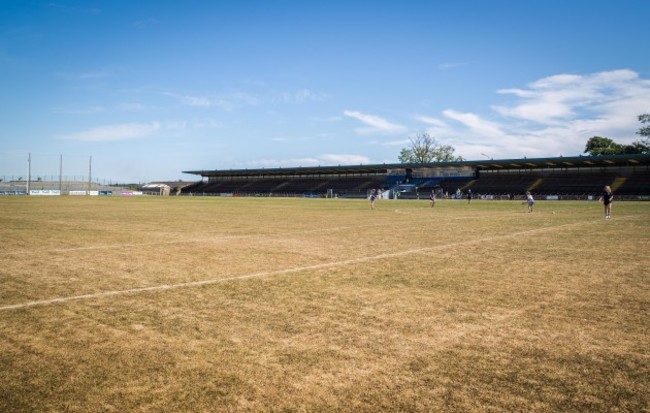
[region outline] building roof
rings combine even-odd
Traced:
[[[158,188],[166,186],[172,188],[183,188],[187,186],[192,185],[200,181],[155,181],[147,184],[142,187],[149,187],[153,188],[158,187]]]
[[[624,155],[582,156],[569,157],[535,158],[488,160],[420,163],[403,163],[387,164],[307,167],[242,169],[182,171],[183,173],[199,175],[203,177],[234,176],[249,176],[278,175],[282,176],[301,175],[341,174],[360,173],[368,174],[373,173],[385,173],[390,169],[429,168],[462,167],[470,167],[477,170],[539,169],[554,168],[581,168],[650,165],[650,154],[629,154]]]

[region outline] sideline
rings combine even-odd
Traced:
[[[167,284],[129,289],[109,291],[26,302],[12,305],[0,306],[0,312],[4,311],[51,305],[65,302],[93,299],[155,291],[161,291],[173,289],[202,286],[213,284],[290,274],[304,271],[317,270],[348,265],[417,254],[428,253],[433,251],[513,238],[519,237],[523,235],[540,233],[578,226],[586,224],[593,224],[600,221],[589,220],[533,229],[501,235],[468,240],[447,244],[368,256],[291,268],[269,271],[265,271],[223,278],[209,279],[173,284]]]

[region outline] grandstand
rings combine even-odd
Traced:
[[[184,171],[184,173],[200,175],[201,181],[182,189],[181,195],[262,196],[307,196],[365,198],[371,190],[389,191],[392,197],[397,194],[402,198],[426,198],[432,190],[442,196],[457,197],[471,189],[476,196],[497,199],[521,198],[527,190],[539,195],[562,199],[588,199],[599,194],[604,185],[611,185],[619,199],[650,199],[650,154],[627,155],[562,157],[550,158],[490,160],[427,163],[423,164],[391,164],[348,166],[326,166],[287,168]]]

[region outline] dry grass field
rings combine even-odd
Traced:
[[[632,412],[649,412],[650,392],[650,203],[614,202],[613,220],[604,220],[601,203],[538,201],[531,215],[519,201],[439,201],[434,209],[425,201],[379,201],[372,212],[366,200],[229,198],[66,197],[0,197],[0,412]]]

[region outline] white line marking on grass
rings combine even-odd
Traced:
[[[259,272],[223,278],[210,279],[181,283],[160,285],[102,292],[40,300],[4,306],[0,307],[0,311],[20,309],[39,306],[43,306],[74,301],[101,298],[120,295],[134,294],[144,292],[159,291],[189,287],[194,287],[212,284],[275,276],[311,270],[317,270],[390,258],[426,253],[437,250],[442,250],[450,248],[518,237],[524,235],[537,233],[581,225],[585,223],[591,223],[595,221],[586,221],[575,223],[570,223],[557,226],[537,228],[519,232],[476,239],[472,239],[453,243],[380,254],[371,256],[360,257],[330,262],[277,270]]]
[[[201,237],[163,241],[121,244],[112,244],[76,247],[38,250],[8,251],[0,252],[0,256],[9,256],[32,255],[86,251],[117,249],[134,248],[146,246],[184,244],[192,243],[226,241],[238,239],[259,238],[260,234],[238,234],[234,235],[221,235]],[[473,219],[477,219],[477,215],[457,216],[452,217],[448,216],[422,214],[422,222],[407,219],[402,222],[391,221],[395,224],[402,224],[406,223],[410,224],[419,225],[423,223],[430,223],[432,217],[439,222],[461,221]],[[369,223],[362,225],[355,225],[313,229],[283,233],[284,236],[330,232],[363,228],[373,228],[377,223]],[[522,215],[521,212],[511,212],[506,213],[494,214],[490,218],[511,218],[513,215],[518,216]],[[638,217],[638,215],[624,216],[616,219],[633,218]],[[415,209],[415,211],[430,211],[427,209]]]

